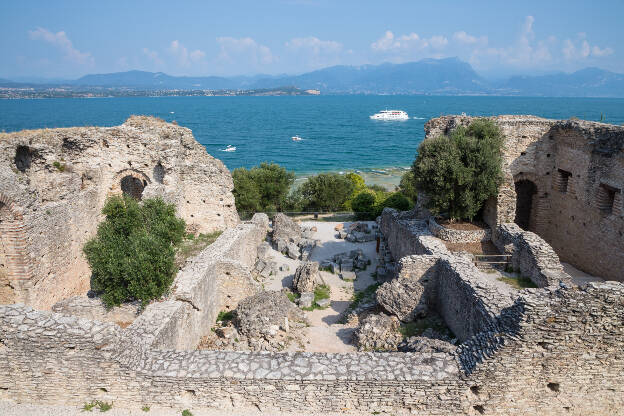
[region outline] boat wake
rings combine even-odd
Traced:
[[[424,117],[415,117],[417,116],[413,117],[413,119],[423,120],[426,118]]]

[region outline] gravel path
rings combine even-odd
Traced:
[[[323,271],[320,272],[326,283],[331,287],[330,306],[325,309],[318,309],[306,312],[306,316],[310,322],[311,326],[307,328],[307,334],[304,340],[305,351],[312,352],[355,352],[356,348],[350,343],[354,329],[338,322],[345,310],[349,307],[354,290],[362,290],[375,282],[372,276],[377,264],[376,242],[360,243],[353,243],[337,238],[334,228],[339,224],[347,225],[350,223],[306,221],[300,225],[318,227],[314,238],[320,240],[319,244],[314,248],[310,256],[310,260],[320,262],[327,259],[331,259],[334,255],[356,249],[362,249],[365,255],[371,260],[371,264],[366,271],[358,272],[358,278],[353,282],[343,281],[338,275]],[[291,287],[294,272],[301,261],[291,259],[272,249],[271,255],[279,265],[288,264],[290,271],[281,271],[275,276],[269,277],[264,284],[266,290],[280,290],[285,287]]]

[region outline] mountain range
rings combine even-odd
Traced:
[[[38,83],[18,82],[0,79],[0,88],[55,88],[60,86],[73,89],[99,88],[141,90],[215,90],[272,88],[292,86],[302,89],[318,89],[323,94],[418,94],[441,95],[481,95],[606,97],[624,97],[624,75],[597,68],[587,68],[571,73],[558,73],[536,76],[514,76],[502,81],[491,81],[482,77],[467,63],[455,58],[430,59],[400,64],[385,63],[378,65],[348,66],[334,66],[298,75],[262,75],[229,77],[209,76],[201,77],[173,76],[160,72],[131,71],[115,73],[87,75],[75,80],[58,83]]]

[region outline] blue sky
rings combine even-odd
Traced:
[[[55,1],[3,0],[0,7],[0,78],[45,77],[74,78],[85,74],[124,71],[134,69],[165,72],[175,75],[221,75],[299,73],[337,64],[355,65],[413,61],[425,58],[457,57],[472,64],[479,73],[492,77],[519,74],[536,74],[562,70],[567,72],[593,65],[617,72],[624,72],[623,42],[624,38],[624,0],[602,1],[551,0],[499,1],[350,1],[345,0],[167,1],[151,0],[127,1]]]

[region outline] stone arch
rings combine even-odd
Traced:
[[[111,187],[110,193],[115,194],[126,194],[131,196],[136,199],[141,200],[144,189],[148,186],[151,181],[146,175],[139,171],[134,169],[125,169],[116,174]]]
[[[0,194],[0,304],[8,304],[26,301],[27,297],[26,288],[31,281],[32,277],[32,268],[30,262],[30,258],[28,254],[26,234],[22,214],[8,198]]]

